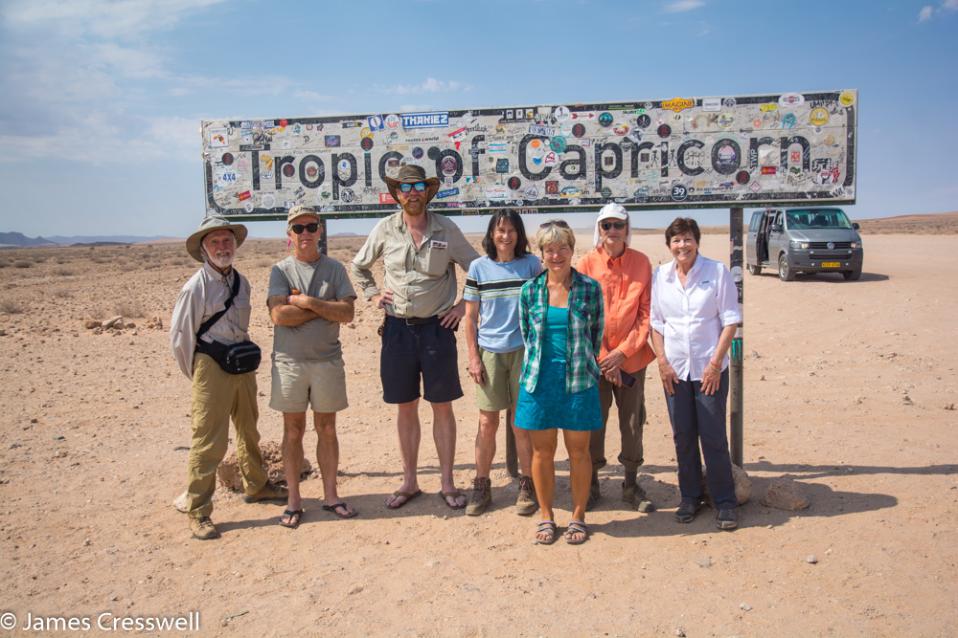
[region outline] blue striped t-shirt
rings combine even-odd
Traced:
[[[466,301],[479,301],[479,319],[478,342],[482,349],[496,353],[512,352],[524,346],[519,324],[519,294],[523,284],[540,273],[542,269],[539,257],[529,254],[508,262],[498,262],[487,256],[474,260],[469,268],[463,295]]]

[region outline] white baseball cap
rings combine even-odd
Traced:
[[[630,241],[631,231],[628,213],[624,207],[620,204],[612,202],[602,207],[599,212],[595,224],[593,245],[598,248],[601,244],[601,239],[599,229],[601,222],[606,219],[616,219],[625,221],[627,225],[626,232],[624,240],[627,247]]]

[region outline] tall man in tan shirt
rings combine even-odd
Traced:
[[[433,430],[441,471],[440,496],[449,508],[465,508],[466,498],[455,486],[452,474],[455,452],[456,425],[452,402],[463,395],[459,379],[455,331],[466,310],[461,299],[457,302],[456,263],[465,272],[478,255],[454,223],[442,215],[427,212],[427,205],[439,189],[439,180],[427,177],[421,166],[407,165],[400,170],[397,178],[385,178],[390,192],[402,207],[401,211],[380,220],[352,262],[352,272],[367,299],[385,311],[386,315],[381,332],[382,340],[380,371],[385,402],[398,405],[397,423],[403,466],[403,484],[385,501],[388,508],[397,509],[421,494],[417,474],[421,427],[417,411],[421,395],[433,406]],[[370,268],[381,256],[384,261],[384,286],[379,290]],[[420,396],[420,378],[424,389]]]

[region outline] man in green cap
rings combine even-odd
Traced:
[[[184,285],[177,299],[171,320],[170,335],[173,352],[180,369],[192,382],[192,438],[188,464],[188,484],[185,507],[193,537],[202,540],[216,539],[220,535],[210,519],[217,467],[227,453],[229,420],[231,416],[236,430],[237,450],[247,501],[286,500],[287,490],[268,484],[259,447],[258,418],[255,371],[235,375],[224,371],[213,357],[201,351],[214,342],[227,346],[249,340],[250,284],[232,265],[236,250],[248,236],[246,227],[212,215],[186,241],[187,252],[203,265]],[[197,337],[202,325],[225,308],[226,312]]]
[[[318,243],[323,231],[319,216],[313,209],[300,205],[290,208],[287,217],[287,234],[293,253],[272,267],[270,275],[267,303],[274,326],[273,357],[270,407],[283,413],[284,430],[283,445],[284,470],[290,494],[280,525],[296,529],[304,513],[299,486],[300,463],[307,420],[306,409],[312,407],[317,438],[316,456],[323,482],[325,503],[323,509],[341,518],[352,518],[357,512],[338,496],[337,481],[339,445],[336,429],[336,414],[348,406],[345,370],[340,339],[340,324],[353,321],[355,293],[343,265],[320,252]]]

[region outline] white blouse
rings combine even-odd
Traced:
[[[664,336],[666,358],[681,380],[701,380],[704,371],[718,344],[720,333],[725,326],[741,323],[742,315],[737,296],[737,290],[729,270],[722,262],[709,259],[699,254],[687,276],[684,289],[677,275],[674,261],[656,267],[652,280],[651,328]],[[722,363],[723,370],[729,365],[727,354]]]

